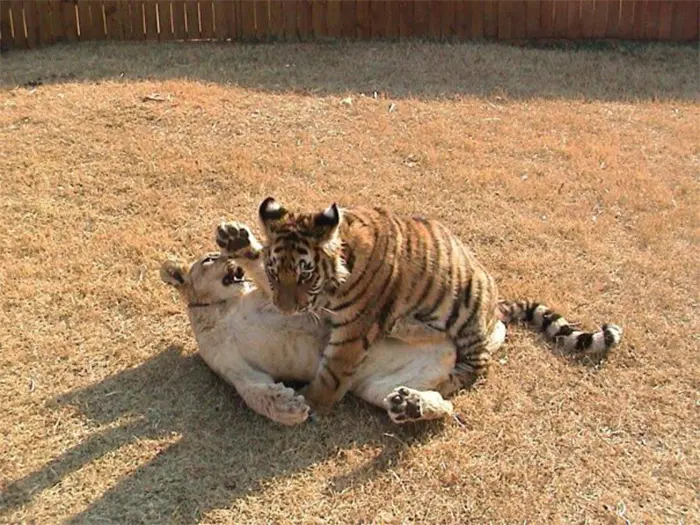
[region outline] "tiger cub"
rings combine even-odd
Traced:
[[[622,330],[613,325],[605,325],[596,333],[576,332],[562,317],[543,306],[533,303],[499,302],[496,283],[463,243],[442,224],[434,220],[400,217],[383,208],[361,208],[341,209],[335,204],[320,213],[292,213],[269,197],[260,204],[259,215],[265,235],[264,262],[275,306],[284,314],[312,312],[326,319],[331,331],[320,367],[303,395],[320,412],[327,412],[351,387],[354,373],[364,361],[373,342],[390,332],[396,321],[402,318],[417,321],[446,334],[456,347],[456,363],[449,381],[439,389],[444,396],[471,384],[488,369],[491,349],[499,346],[505,336],[504,322],[525,320],[534,324],[552,338],[565,340],[565,345],[580,351],[602,351],[619,342]]]

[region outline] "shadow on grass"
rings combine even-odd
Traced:
[[[86,466],[141,440],[161,440],[170,438],[172,442],[109,489],[83,512],[72,518],[69,523],[117,522],[122,523],[198,523],[202,514],[214,509],[231,507],[240,498],[261,490],[261,483],[282,476],[292,475],[356,445],[374,445],[382,452],[356,471],[329,481],[328,490],[368,481],[400,459],[403,450],[424,439],[441,426],[437,423],[412,427],[396,427],[379,411],[349,398],[341,404],[335,414],[315,422],[291,428],[282,427],[266,420],[246,408],[233,389],[215,376],[197,355],[184,356],[178,346],[172,346],[142,365],[116,374],[95,385],[60,396],[55,403],[76,407],[97,426],[110,428],[96,432],[37,471],[9,485],[3,497],[3,508],[7,511],[27,503],[37,494],[54,486],[71,474]]]
[[[442,44],[425,42],[411,43],[372,42],[366,43],[249,45],[225,43],[119,43],[58,45],[40,50],[11,52],[3,58],[4,66],[0,73],[0,85],[6,88],[19,86],[34,87],[49,83],[189,79],[193,81],[231,85],[259,91],[313,95],[379,94],[392,98],[414,97],[432,99],[466,96],[488,97],[499,96],[509,99],[644,100],[698,100],[697,77],[697,46],[693,44],[598,42],[543,46],[529,45],[521,47],[495,43]]]

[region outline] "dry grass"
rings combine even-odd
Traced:
[[[85,45],[3,56],[0,125],[1,304],[0,349],[2,426],[0,444],[0,518],[3,522],[238,523],[485,523],[691,523],[700,521],[700,367],[698,343],[700,116],[696,48],[656,46],[613,51],[520,49],[492,46],[379,45],[296,47]],[[188,258],[212,248],[213,227],[222,216],[253,221],[256,205],[267,194],[313,206],[374,202],[443,219],[472,246],[501,282],[504,295],[539,297],[590,326],[610,319],[625,326],[626,342],[601,366],[572,363],[554,355],[530,332],[514,329],[486,385],[454,399],[466,422],[396,429],[381,412],[348,398],[326,419],[294,429],[279,428],[244,409],[237,395],[212,375],[197,356],[182,306],[158,279],[157,266],[169,253]],[[168,97],[164,102],[142,102],[152,92]],[[42,79],[39,88],[13,87]],[[360,94],[382,91],[378,100]]]

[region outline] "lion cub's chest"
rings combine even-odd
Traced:
[[[315,374],[324,345],[326,330],[306,317],[300,316],[283,316],[264,303],[250,308],[242,307],[232,319],[233,328],[241,355],[249,364],[279,380],[293,379],[298,380],[310,380]]]

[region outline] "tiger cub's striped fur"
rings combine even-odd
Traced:
[[[502,342],[506,332],[502,322],[550,315],[551,322],[539,324],[546,329],[556,326],[561,336],[580,337],[559,317],[553,320],[551,312],[536,310],[531,315],[527,305],[519,303],[499,303],[496,283],[462,242],[437,220],[398,217],[384,208],[364,208],[340,209],[334,204],[321,213],[291,213],[269,197],[260,205],[259,214],[267,240],[264,251],[266,268],[274,303],[281,312],[289,314],[309,311],[323,314],[332,329],[318,373],[305,392],[306,399],[321,411],[329,409],[351,386],[354,372],[366,357],[372,343],[378,338],[389,333],[398,319],[409,318],[445,333],[456,346],[457,356],[451,380],[439,390],[446,395],[471,383],[486,371],[492,349]],[[601,338],[592,335],[590,341],[586,338],[586,349]]]

